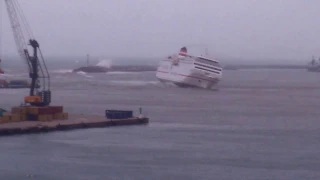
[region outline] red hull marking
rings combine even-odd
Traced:
[[[162,71],[158,70],[157,72],[164,73],[168,73],[170,72]]]
[[[181,76],[188,77],[198,79],[199,79],[211,82],[216,82],[214,81],[213,81],[206,79],[193,76],[186,75],[182,74],[176,74]],[[159,71],[159,69],[157,72],[164,73],[168,73],[170,72],[163,71]]]

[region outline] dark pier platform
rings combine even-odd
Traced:
[[[24,134],[29,134],[49,132],[56,131],[62,131],[78,129],[89,128],[98,128],[114,126],[135,125],[139,125],[148,124],[149,120],[148,118],[141,118],[135,117],[124,119],[108,119],[104,116],[92,115],[69,114],[67,119],[61,120],[39,121],[26,121],[10,122],[0,123],[0,136],[4,136]]]

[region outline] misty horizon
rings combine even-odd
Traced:
[[[318,59],[320,55],[320,42],[315,40],[319,37],[320,27],[316,18],[320,13],[316,7],[320,7],[320,1],[287,0],[283,1],[256,1],[252,0],[227,2],[220,0],[201,0],[197,1],[187,0],[174,1],[162,0],[149,1],[141,0],[132,1],[121,0],[114,2],[103,0],[97,0],[89,3],[85,0],[47,1],[34,0],[30,1],[19,1],[20,5],[35,36],[39,43],[45,58],[63,57],[84,58],[88,54],[97,58],[148,58],[157,59],[166,57],[173,53],[177,53],[180,48],[184,46],[191,50],[196,43],[202,48],[207,47],[211,55],[222,62],[244,63],[249,62],[257,64],[263,63],[298,64],[304,64],[314,56]],[[18,58],[8,17],[4,2],[0,2],[1,14],[1,57],[7,57]]]

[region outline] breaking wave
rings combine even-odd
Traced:
[[[56,69],[58,70],[54,70],[51,72],[58,74],[75,74],[87,77],[92,78],[93,76],[88,75],[86,72],[80,71],[73,73],[73,70],[71,69]]]
[[[157,81],[146,81],[130,80],[113,80],[115,81],[110,81],[112,84],[119,85],[137,86],[153,85],[157,85],[160,83]]]
[[[0,74],[0,79],[10,78],[19,77],[28,77],[28,76],[27,72],[26,74]]]
[[[145,72],[126,72],[116,71],[114,72],[107,72],[107,74],[114,75],[121,75],[132,74],[143,73]]]
[[[97,66],[109,68],[112,66],[112,60],[105,59],[107,60],[102,60],[98,63],[95,65]]]
[[[86,75],[88,74],[82,71],[80,71],[76,73],[79,75],[80,75],[91,78],[94,76]]]
[[[63,73],[61,74],[67,73],[71,73],[74,71],[71,69],[59,69],[51,71],[54,73]]]

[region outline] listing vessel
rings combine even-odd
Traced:
[[[218,61],[214,59],[208,57],[208,55],[204,56],[194,56],[188,53],[186,47],[181,47],[179,54],[175,54],[165,59],[161,60],[157,69],[156,76],[158,80],[164,83],[172,83],[180,87],[196,87],[201,88],[210,89],[219,82],[222,78],[222,71],[223,71],[222,67]]]

